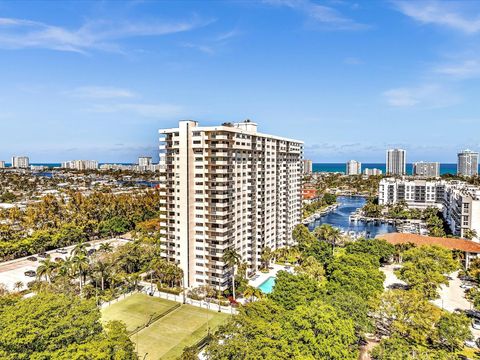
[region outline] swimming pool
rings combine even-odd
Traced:
[[[258,287],[263,293],[267,294],[271,293],[275,284],[276,277],[270,277],[266,280],[259,286]]]

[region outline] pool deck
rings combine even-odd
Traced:
[[[249,280],[249,285],[250,285],[257,288],[270,277],[276,277],[276,275],[279,271],[286,270],[284,266],[276,264],[274,264],[270,265],[270,269],[271,268],[268,273],[266,273],[258,272],[256,279],[255,277]],[[292,266],[291,269],[293,268]]]

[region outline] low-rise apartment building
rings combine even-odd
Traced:
[[[94,170],[98,169],[98,161],[92,160],[71,160],[73,161],[69,161],[63,162],[61,167],[66,169],[83,170]]]

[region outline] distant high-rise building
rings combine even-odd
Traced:
[[[312,160],[303,159],[303,173],[306,174],[311,174],[313,170],[313,165]]]
[[[417,176],[428,177],[440,177],[440,163],[438,162],[417,162],[413,163],[413,175]]]
[[[359,162],[355,160],[349,160],[346,164],[346,175],[360,175],[361,173],[361,162]]]
[[[465,150],[458,153],[457,174],[463,176],[473,176],[478,174],[478,163],[479,153],[469,150]]]
[[[0,161],[0,168],[2,168],[2,169],[6,167],[5,162],[6,161]]]
[[[365,168],[363,172],[364,175],[369,176],[375,176],[382,175],[382,170],[381,170],[377,168]]]
[[[223,256],[228,250],[235,250],[251,272],[257,271],[262,265],[262,249],[268,247],[273,250],[293,245],[292,231],[301,220],[301,186],[303,142],[257,132],[257,125],[249,120],[239,123],[227,123],[217,126],[200,126],[196,121],[180,121],[178,128],[160,129],[162,177],[166,187],[160,190],[161,232],[163,238],[160,246],[162,254],[167,260],[174,262],[183,270],[185,288],[208,285],[223,290],[227,287],[231,278],[231,267],[224,263]]]
[[[390,175],[406,175],[406,151],[402,149],[389,149],[386,153],[386,173]]]
[[[152,165],[152,157],[145,156],[143,157],[139,157],[138,160],[138,165],[141,167],[146,167]]]
[[[62,168],[78,170],[94,170],[98,169],[98,161],[92,160],[73,160],[71,161],[67,161],[62,163]]]
[[[30,164],[29,163],[29,158],[25,156],[13,156],[12,159],[12,168],[28,169]]]

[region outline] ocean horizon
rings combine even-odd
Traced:
[[[313,172],[335,172],[346,173],[346,163],[313,163],[312,168]],[[457,172],[457,163],[440,163],[440,175],[450,174],[455,175]],[[362,163],[362,171],[366,168],[376,168],[381,170],[385,175],[386,169],[386,163]],[[409,176],[413,173],[413,163],[406,163],[406,171]]]
[[[313,163],[312,168],[313,172],[346,173],[346,163]],[[455,175],[457,171],[457,163],[440,163],[440,175],[450,174]],[[362,171],[366,168],[376,168],[381,170],[385,175],[386,169],[386,163],[362,163]],[[60,167],[62,163],[32,163],[29,165],[40,166],[44,166],[50,168]],[[110,162],[103,162],[98,165],[109,164],[134,165],[134,163]],[[412,174],[413,163],[406,163],[406,170],[408,175]],[[6,163],[7,168],[11,166],[10,163]]]

